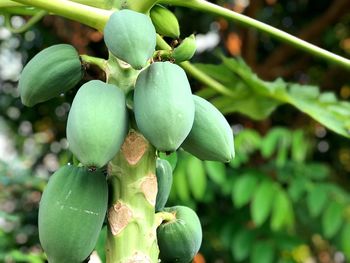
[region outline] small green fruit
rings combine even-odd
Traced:
[[[213,105],[204,99],[193,94],[195,105],[195,117],[193,126],[188,136],[182,145],[182,148],[193,155],[202,160],[208,160],[224,162],[228,162],[232,160],[235,154],[234,149],[234,140],[232,130],[225,118]]]
[[[21,73],[18,86],[21,98],[23,104],[30,107],[60,95],[62,93],[67,91],[77,85],[82,78],[83,78],[84,72],[78,53],[73,46],[65,44],[58,44],[45,49],[34,56],[26,65]]]
[[[79,90],[74,99],[68,116],[67,127],[67,139],[69,143],[69,148],[78,159],[82,163],[86,166],[102,167],[116,155],[120,148],[125,138],[128,127],[128,122],[125,98],[124,93],[118,88],[111,84],[107,84],[98,80],[93,80],[84,84]]]
[[[104,29],[104,40],[110,52],[118,58],[130,64],[134,69],[140,69],[146,66],[148,60],[152,57],[155,50],[156,42],[156,32],[151,20],[148,16],[131,10],[124,9],[124,10],[114,12],[110,17]]]
[[[172,168],[170,164],[167,160],[161,159],[158,158],[156,162],[156,173],[158,189],[156,200],[155,211],[159,211],[163,209],[168,199],[171,190],[173,178],[172,172]]]
[[[202,231],[199,219],[195,212],[190,208],[183,206],[173,206],[175,207],[166,208],[162,211],[173,213],[176,218],[174,221],[165,222],[160,225],[157,230],[157,238],[160,251],[160,256],[161,262],[166,262],[189,263],[194,257],[199,250],[202,240]]]
[[[156,30],[156,32],[163,36],[165,36],[173,38],[178,38],[180,34],[180,30],[178,21],[175,15],[170,11],[166,8],[160,5],[156,5],[151,9],[150,14],[150,16]]]
[[[194,34],[191,35],[183,40],[181,44],[173,50],[173,52],[172,56],[175,60],[176,63],[186,61],[192,58],[195,53],[196,49],[196,43]]]
[[[87,258],[94,248],[101,230],[106,213],[108,200],[108,194],[107,183],[104,174],[97,170],[92,172],[83,167],[75,167],[71,165],[67,165],[62,167],[52,175],[44,191],[40,202],[38,222],[40,242],[48,257],[49,263],[61,263],[65,262],[74,263],[80,263]]]
[[[176,150],[186,138],[192,127],[194,118],[194,104],[189,83],[185,73],[182,68],[169,62],[157,62],[152,64],[140,73],[136,82],[134,94],[134,109],[136,122],[139,129],[144,136],[148,140],[160,151],[171,152]]]

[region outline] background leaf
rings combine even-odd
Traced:
[[[308,208],[311,215],[311,216],[316,217],[321,213],[325,205],[328,200],[328,192],[323,185],[314,185],[309,192],[306,199]]]
[[[207,179],[204,167],[203,162],[197,158],[193,156],[189,156],[188,158],[187,169],[187,173],[188,183],[191,191],[194,198],[195,199],[199,201],[203,200],[204,196],[205,196],[207,183]]]
[[[256,225],[259,226],[263,224],[266,220],[270,214],[276,191],[275,185],[269,180],[267,179],[261,182],[257,188],[252,201],[251,206],[251,212],[252,218]]]
[[[258,177],[251,173],[247,173],[239,176],[240,177],[236,180],[234,185],[232,189],[232,198],[234,203],[237,208],[239,208],[249,203],[254,192],[255,192],[257,184],[258,184]]]
[[[211,180],[220,185],[226,182],[226,171],[225,164],[219,162],[209,161],[205,161],[204,163],[207,173]]]
[[[341,226],[342,222],[343,209],[343,205],[337,202],[331,202],[327,207],[324,213],[322,218],[322,222],[323,230],[325,237],[330,238],[334,236],[337,233]]]

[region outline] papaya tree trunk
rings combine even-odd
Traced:
[[[134,130],[130,130],[120,151],[110,163],[108,167],[109,180],[109,192],[110,196],[108,214],[108,233],[106,249],[107,263],[129,263],[136,262],[153,263],[158,262],[158,257],[159,251],[157,243],[156,234],[157,223],[155,219],[155,205],[157,190],[157,181],[155,173],[155,169],[156,159],[155,150],[142,135]]]

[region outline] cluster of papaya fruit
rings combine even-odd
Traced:
[[[157,33],[168,37],[179,38],[178,23],[175,16],[166,8],[157,5],[150,11],[150,16],[125,9],[112,14],[104,29],[104,40],[109,51],[113,56],[127,63],[133,68],[140,71],[134,84],[133,111],[137,128],[156,149],[163,152],[172,152],[182,148],[200,159],[229,162],[234,156],[233,134],[230,126],[222,114],[209,102],[192,94],[189,82],[183,69],[173,62],[179,63],[192,57],[195,50],[194,35],[190,36],[171,52],[171,61],[152,62],[155,53]],[[113,84],[105,83],[99,80],[91,80],[80,87],[72,103],[67,122],[67,138],[70,149],[83,166],[77,167],[70,165],[64,166],[53,174],[43,194],[39,210],[39,232],[40,240],[50,262],[82,262],[91,252],[95,245],[106,214],[108,194],[106,176],[100,171],[119,151],[130,126],[124,91]],[[76,86],[84,76],[84,66],[79,55],[73,46],[64,44],[49,47],[40,52],[24,67],[19,82],[20,95],[24,105],[32,106],[57,96]],[[176,219],[171,222],[165,222],[158,227],[157,234],[160,251],[160,257],[163,262],[179,262],[188,263],[198,251],[201,244],[202,234],[199,218],[191,208],[180,206],[165,208],[172,184],[172,169],[167,161],[158,159],[156,172],[158,184],[156,211],[163,211],[173,213]],[[182,246],[174,245],[180,241]]]

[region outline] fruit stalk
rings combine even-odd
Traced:
[[[158,223],[155,216],[155,205],[157,190],[157,181],[155,173],[156,157],[155,150],[151,144],[138,132],[131,129],[128,134],[120,151],[108,165],[110,196],[108,214],[108,232],[106,250],[107,263],[116,263],[137,262],[154,263],[158,262],[158,256],[159,252],[156,235],[156,230]]]
[[[112,12],[107,10],[101,9],[78,3],[66,0],[53,0],[49,1],[45,0],[13,0],[13,2],[20,3],[24,5],[39,8],[47,11],[79,22],[85,24],[98,30],[103,32],[103,29]]]

